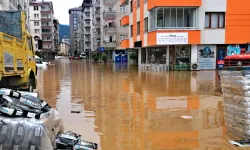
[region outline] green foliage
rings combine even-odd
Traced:
[[[101,55],[101,59],[105,62],[107,61],[107,54],[106,53],[102,53]]]
[[[136,53],[132,53],[131,55],[130,53],[130,59],[132,60],[136,60],[137,58],[137,57]]]
[[[99,59],[97,55],[96,55],[93,57],[94,61],[98,61]]]

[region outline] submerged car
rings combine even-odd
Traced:
[[[47,62],[43,62],[43,61],[40,57],[36,56],[35,57],[36,61],[36,65],[38,68],[43,67],[49,66],[48,65],[48,63]]]

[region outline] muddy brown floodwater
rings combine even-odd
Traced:
[[[97,142],[102,150],[164,150],[168,149],[183,150],[216,150],[235,149],[233,145],[228,144],[227,140],[233,138],[227,134],[225,127],[223,107],[223,100],[219,82],[216,71],[209,71],[191,72],[189,71],[157,73],[147,72],[141,72],[135,67],[124,64],[115,64],[101,65],[89,63],[85,60],[79,61],[70,61],[67,59],[62,59],[51,63],[55,65],[52,65],[45,69],[39,69],[38,74],[38,86],[37,90],[42,98],[48,101],[53,107],[57,108],[64,122],[65,129],[73,131],[81,134],[85,140]],[[71,113],[72,109],[81,113]]]

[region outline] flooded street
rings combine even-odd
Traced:
[[[223,104],[223,100],[219,81],[217,77],[216,71],[208,71],[192,72],[188,71],[174,72],[161,72],[155,73],[138,71],[136,67],[127,66],[126,64],[106,65],[93,64],[86,61],[73,61],[71,62],[67,59],[62,59],[51,63],[56,64],[44,69],[38,70],[38,86],[37,90],[41,98],[47,100],[53,107],[57,108],[63,120],[66,130],[70,130],[81,134],[85,140],[97,142],[102,150],[161,150],[165,149],[186,150],[214,150],[235,149],[235,147],[227,143],[227,140],[231,138],[226,132],[224,119]]]

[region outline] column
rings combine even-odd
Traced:
[[[191,45],[191,63],[198,63],[198,46],[196,45]]]
[[[138,66],[141,70],[141,48],[139,48],[138,51]]]
[[[146,66],[148,63],[148,48],[146,48]]]
[[[166,64],[167,66],[166,70],[169,70],[169,58],[170,60],[169,55],[169,44],[166,48]]]

